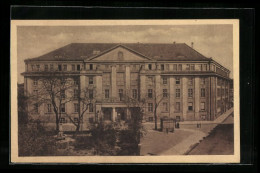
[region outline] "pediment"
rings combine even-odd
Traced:
[[[139,53],[127,48],[123,46],[118,46],[110,50],[104,51],[106,52],[101,52],[101,53],[87,60],[90,61],[103,61],[101,62],[108,61],[112,62],[115,61],[146,61],[150,60],[149,58],[144,56],[144,55],[139,54]]]

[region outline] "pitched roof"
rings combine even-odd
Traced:
[[[26,61],[32,60],[47,61],[72,61],[85,60],[89,58],[94,57],[93,51],[96,50],[100,51],[100,53],[104,52],[117,46],[117,45],[121,45],[132,50],[141,54],[149,58],[157,60],[169,61],[173,60],[177,61],[185,61],[190,60],[188,61],[196,60],[194,61],[201,60],[210,60],[195,50],[184,43],[163,44],[161,43],[125,43],[121,44],[117,43],[72,43],[43,55],[35,58],[27,59]]]

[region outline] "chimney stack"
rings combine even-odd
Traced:
[[[195,47],[194,46],[194,43],[192,41],[191,43],[191,48]]]

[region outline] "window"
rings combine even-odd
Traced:
[[[64,118],[60,118],[60,123],[66,123],[66,119]]]
[[[205,102],[201,102],[200,105],[200,109],[203,111],[205,111]]]
[[[94,123],[94,118],[92,117],[90,118],[89,119],[89,123]]]
[[[168,97],[168,94],[167,89],[163,89],[163,97]]]
[[[79,122],[79,119],[78,118],[74,118],[74,122],[77,123]]]
[[[176,98],[180,98],[180,89],[176,89]]]
[[[200,78],[201,84],[204,85],[205,83],[205,78]]]
[[[61,104],[61,112],[64,113],[66,112],[65,108],[65,104],[63,104],[65,103]]]
[[[165,77],[163,77],[163,84],[167,84],[167,78]]]
[[[103,85],[110,85],[111,78],[111,74],[109,73],[103,73],[102,81]]]
[[[93,76],[89,77],[89,84],[93,84],[93,77],[91,77]]]
[[[165,112],[168,112],[168,103],[167,102],[163,102],[163,108]]]
[[[39,107],[37,103],[35,103],[34,106],[34,112],[37,113],[38,113],[38,107]]]
[[[178,67],[178,71],[182,71],[182,64],[179,64]]]
[[[180,83],[180,78],[176,78],[176,84],[179,85]]]
[[[207,70],[207,64],[204,64],[204,68],[206,72]]]
[[[201,88],[201,97],[205,97],[205,88]]]
[[[188,89],[188,97],[191,98],[193,97],[193,89]]]
[[[79,80],[78,79],[74,79],[74,85],[78,85],[79,84]]]
[[[35,66],[37,67],[37,71],[40,71],[40,65],[38,64]]]
[[[137,89],[133,89],[132,92],[132,96],[135,100],[137,97]]]
[[[62,66],[60,65],[58,65],[58,70],[61,71],[62,71]]]
[[[109,98],[109,89],[105,89],[105,98]]]
[[[188,81],[188,83],[189,85],[193,85],[193,78],[189,78]]]
[[[191,71],[194,71],[195,69],[195,68],[194,64],[191,64],[190,68],[191,66]]]
[[[80,71],[80,65],[77,65],[77,71]]]
[[[148,85],[153,85],[153,77],[148,77]]]
[[[63,71],[67,71],[67,65],[63,65]]]
[[[53,71],[54,70],[53,65],[54,64],[50,64],[50,70]]]
[[[136,70],[136,65],[133,65],[133,69]]]
[[[193,104],[194,103],[190,102],[188,104],[188,111],[192,111],[193,109]]]
[[[72,71],[75,71],[75,65],[73,63],[72,67]]]
[[[61,90],[60,93],[61,98],[64,99],[65,97],[65,90]]]
[[[106,69],[109,69],[109,65],[107,63],[105,66]]]
[[[148,110],[149,112],[153,112],[153,103],[148,103]]]
[[[173,71],[177,71],[177,64],[174,64],[173,67]]]
[[[78,89],[74,89],[74,98],[78,98],[79,96],[79,94]]]
[[[47,112],[50,113],[52,112],[51,104],[47,104]]]
[[[92,99],[93,99],[93,90],[91,88],[89,91],[89,98]]]
[[[34,70],[34,65],[31,65],[31,70],[34,71],[35,69]]]
[[[125,85],[125,77],[124,73],[117,73],[116,76],[116,81],[117,85]]]
[[[161,64],[161,70],[164,71],[164,64]]]
[[[33,80],[33,85],[36,86],[38,85],[38,80],[36,79]]]
[[[77,113],[79,112],[79,104],[78,103],[74,103],[74,112]]]
[[[45,65],[44,67],[45,71],[48,71],[48,65]]]
[[[152,70],[152,64],[148,64],[148,69],[151,70]]]
[[[176,112],[180,112],[180,102],[176,102],[175,106],[175,110]]]
[[[38,90],[36,88],[33,92],[36,97],[38,94]]]
[[[123,99],[123,89],[119,89],[119,100],[122,101]]]
[[[92,69],[93,71],[93,64],[90,64],[89,66],[91,71]]]
[[[152,98],[153,96],[153,90],[152,89],[148,89],[148,98]]]
[[[186,70],[189,71],[190,71],[190,64],[187,64],[186,66]]]
[[[93,112],[93,104],[91,102],[89,105],[89,112]]]

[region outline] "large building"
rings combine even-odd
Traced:
[[[26,59],[25,64],[26,70],[23,74],[24,78],[24,86],[27,96],[42,89],[42,85],[38,81],[41,76],[47,76],[54,73],[61,74],[76,81],[75,83],[79,86],[80,90],[88,88],[88,98],[95,100],[89,104],[89,108],[84,114],[82,128],[86,128],[89,123],[93,122],[97,114],[105,120],[109,120],[114,121],[118,119],[124,120],[131,117],[131,113],[129,105],[126,101],[126,97],[135,99],[145,101],[144,110],[144,121],[154,121],[154,112],[156,107],[157,117],[169,117],[181,120],[213,120],[233,106],[230,99],[230,71],[212,59],[204,56],[185,43],[174,43],[170,44],[157,44],[135,43],[120,44],[112,43],[73,43],[36,58]],[[32,116],[44,119],[50,123],[55,123],[55,117],[53,112],[51,103],[46,103],[39,105],[29,105],[28,109],[32,108],[35,110]],[[82,106],[76,100],[72,100],[61,105],[61,121],[65,124],[70,124],[70,119],[62,114],[75,115],[74,121],[77,121],[78,107]],[[70,91],[64,91],[64,95],[70,94]]]

